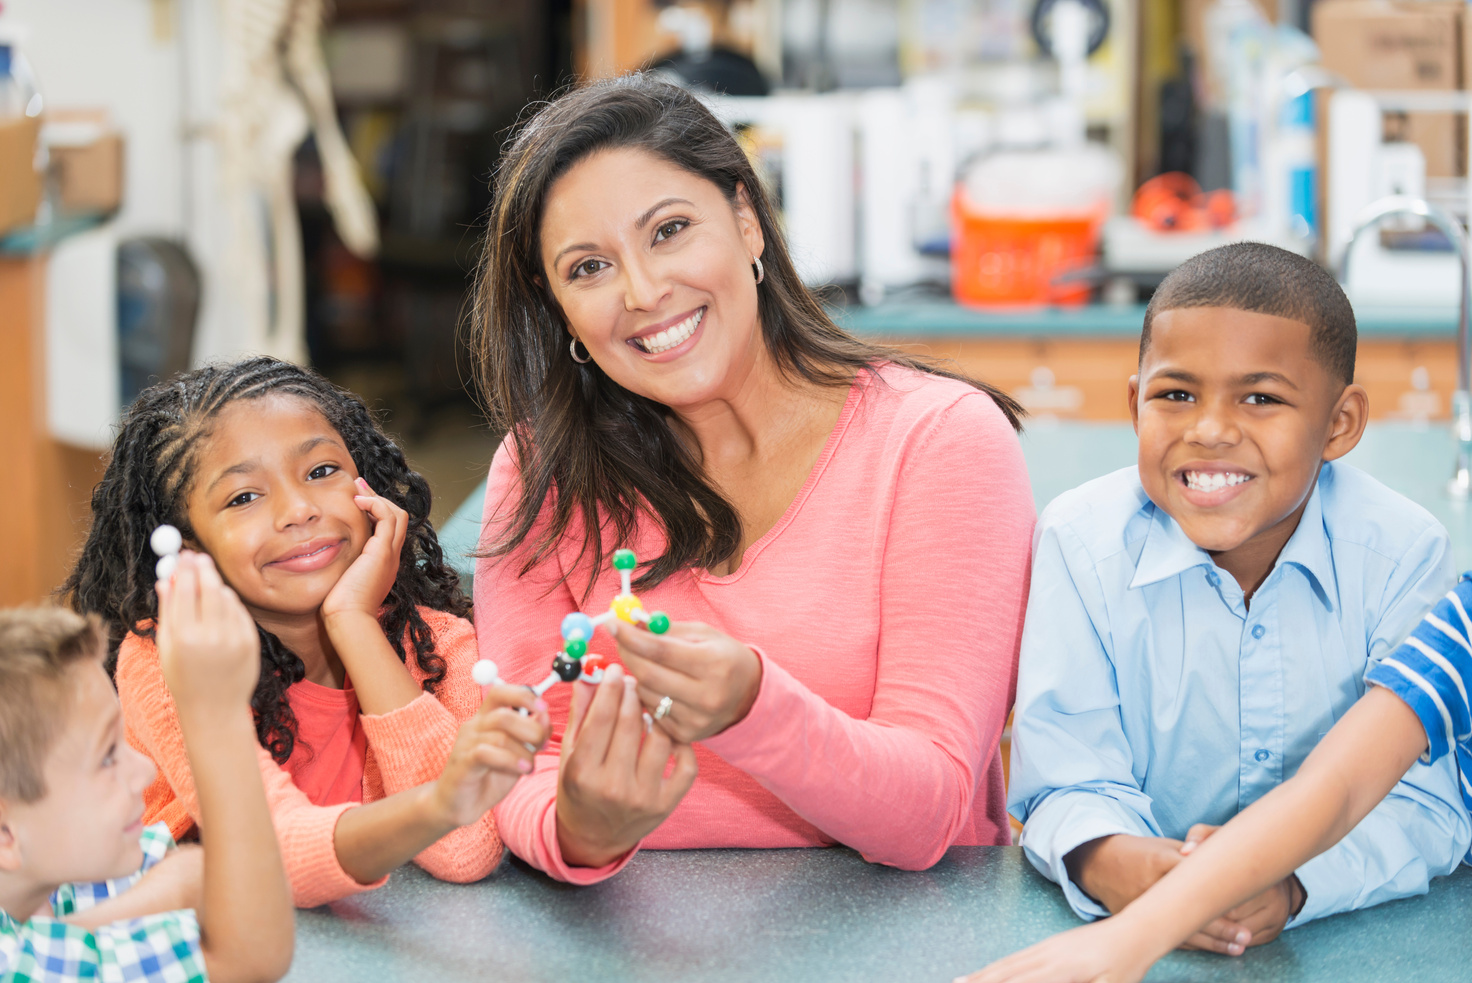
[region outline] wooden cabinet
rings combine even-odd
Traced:
[[[1019,399],[1035,416],[1090,420],[1127,420],[1129,416],[1126,394],[1127,380],[1137,369],[1138,341],[1132,338],[972,338],[940,337],[910,341],[900,348],[954,361],[962,371],[1002,388]],[[1447,421],[1456,380],[1457,357],[1454,339],[1362,338],[1358,348],[1356,379],[1369,393],[1371,419]]]
[[[51,439],[45,430],[44,339],[45,256],[0,258],[0,461],[4,465],[0,484],[0,607],[44,602],[65,577],[86,532],[89,495],[102,473],[102,458],[94,451],[70,447]]]

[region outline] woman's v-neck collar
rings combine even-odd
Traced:
[[[818,458],[812,467],[805,481],[781,517],[771,528],[748,547],[738,568],[729,574],[717,576],[704,569],[691,570],[695,578],[701,584],[725,585],[734,583],[741,579],[757,560],[764,549],[793,523],[833,457],[855,413],[867,381],[873,374],[872,369],[861,368],[855,374],[845,402]]]

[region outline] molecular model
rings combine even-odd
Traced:
[[[150,546],[155,555],[159,557],[155,568],[156,578],[161,581],[167,581],[176,568],[183,543],[181,533],[175,526],[168,524],[160,524],[150,536]]]
[[[561,625],[562,647],[553,657],[551,673],[531,689],[539,696],[559,681],[570,683],[577,680],[595,684],[602,681],[609,660],[602,656],[588,654],[588,645],[596,628],[616,618],[630,624],[642,623],[653,633],[662,634],[669,630],[671,620],[662,612],[646,613],[640,600],[631,590],[631,575],[637,564],[636,554],[629,549],[618,549],[613,554],[612,565],[620,575],[621,591],[612,601],[606,611],[591,617],[581,612],[573,612],[564,618]],[[473,680],[482,687],[493,685],[498,681],[498,669],[494,662],[480,660],[472,669]]]

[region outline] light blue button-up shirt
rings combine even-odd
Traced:
[[[1116,833],[1181,838],[1194,822],[1221,824],[1293,774],[1315,745],[1362,694],[1367,663],[1393,649],[1455,581],[1448,534],[1428,512],[1351,466],[1326,463],[1296,530],[1248,608],[1239,584],[1147,497],[1132,467],[1066,492],[1046,509],[1037,526],[1034,568],[1022,647],[1011,754],[1009,812],[1025,823],[1022,844],[1031,863],[1062,886],[1071,907],[1083,918],[1108,913],[1068,879],[1063,859],[1075,846]],[[1472,844],[1472,823],[1461,800],[1454,757],[1415,765],[1386,799],[1339,844],[1297,870],[1308,900],[1293,923],[1426,891],[1429,878],[1451,872]]]

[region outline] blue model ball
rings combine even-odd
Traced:
[[[594,631],[594,626],[590,618],[581,612],[574,612],[567,615],[561,623],[561,634],[564,640],[569,640],[575,638],[580,638],[586,641],[592,638]]]

